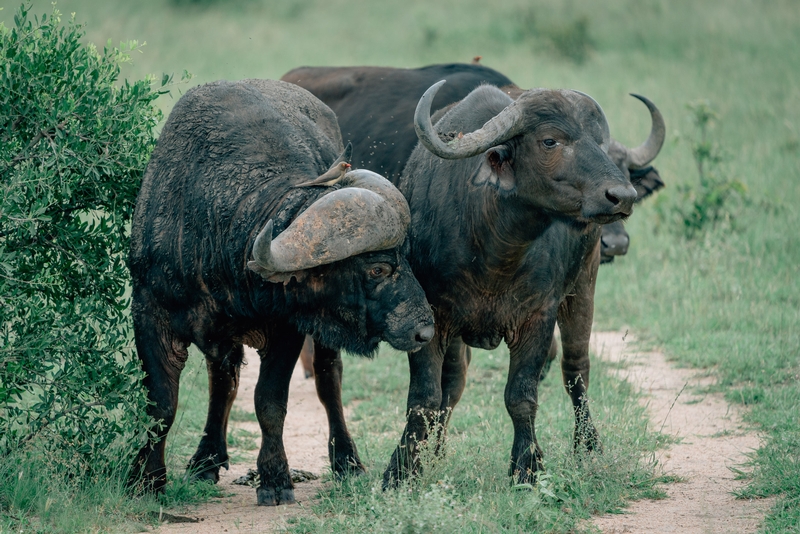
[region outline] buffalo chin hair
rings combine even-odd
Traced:
[[[336,350],[342,350],[352,354],[372,359],[378,352],[380,337],[368,336],[365,332],[361,335],[354,333],[363,329],[353,325],[347,325],[332,321],[330,317],[324,318],[316,316],[296,318],[295,323],[299,330],[310,335],[324,346]]]

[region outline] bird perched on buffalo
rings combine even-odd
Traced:
[[[337,159],[327,171],[313,180],[301,183],[294,186],[294,188],[316,186],[332,186],[340,181],[351,167],[350,161],[352,153],[352,144],[349,142],[341,156]]]

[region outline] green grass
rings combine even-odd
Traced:
[[[654,476],[655,450],[664,444],[665,437],[648,430],[643,408],[636,401],[637,396],[627,383],[611,378],[610,369],[601,361],[594,366],[591,387],[594,416],[604,440],[604,454],[574,455],[571,446],[573,419],[571,404],[560,382],[560,373],[552,371],[541,387],[537,434],[544,451],[547,472],[533,489],[513,487],[507,473],[513,431],[502,400],[507,370],[508,351],[503,348],[491,352],[475,350],[463,401],[455,410],[449,427],[445,456],[438,458],[423,453],[423,476],[395,491],[381,492],[382,473],[402,431],[404,406],[408,382],[406,357],[391,350],[384,350],[374,362],[348,358],[345,362],[346,399],[357,400],[351,427],[369,474],[357,479],[329,484],[310,518],[298,518],[289,529],[294,532],[490,532],[572,532],[582,529],[581,522],[596,513],[619,512],[629,499],[662,497],[655,483],[668,481]]]
[[[487,3],[475,0],[369,2],[333,0],[199,2],[197,6],[163,0],[61,0],[60,9],[88,22],[88,38],[99,44],[131,39],[148,42],[124,74],[135,79],[147,74],[194,72],[193,84],[219,79],[277,78],[295,66],[372,64],[411,67],[437,62],[468,61],[476,55],[523,86],[571,87],[589,93],[603,105],[614,136],[630,146],[641,142],[649,128],[647,113],[627,92],[645,94],[659,106],[667,122],[668,141],[655,163],[668,187],[638,208],[626,226],[632,239],[629,255],[600,270],[595,315],[599,328],[627,327],[647,344],[660,347],[681,364],[703,368],[719,379],[718,391],[745,408],[745,416],[766,438],[751,460],[753,472],[742,497],[779,496],[762,529],[774,533],[800,530],[800,293],[800,91],[800,11],[792,0],[666,1],[617,0],[556,2],[509,0]],[[359,521],[389,529],[402,524],[414,532],[416,512],[431,526],[455,509],[438,528],[495,531],[536,528],[567,530],[594,511],[618,509],[628,499],[653,491],[646,479],[656,438],[641,428],[642,416],[619,383],[607,377],[598,363],[590,393],[607,449],[604,456],[580,462],[568,454],[566,395],[548,378],[539,427],[554,499],[540,488],[530,492],[511,492],[504,472],[511,436],[501,398],[506,362],[500,352],[476,356],[466,393],[453,418],[448,453],[411,492],[372,493],[402,427],[406,366],[403,358],[381,354],[375,363],[346,361],[345,398],[359,400],[353,426],[370,475],[332,488],[323,498],[325,524],[337,531],[359,530]],[[692,242],[677,236],[663,216],[678,199],[677,186],[698,180],[689,145],[695,134],[687,104],[705,99],[720,115],[710,134],[727,155],[719,171],[747,186],[746,202],[738,211],[734,228],[719,228]],[[177,478],[197,443],[197,427],[187,427],[187,444],[174,432],[170,465]],[[0,18],[8,27],[18,2],[0,0]],[[291,525],[294,531],[312,531],[326,528],[311,518]],[[583,62],[570,59],[566,43],[577,43]],[[197,399],[201,430],[206,404],[202,394]],[[39,13],[49,12],[49,0],[35,1]],[[472,506],[479,506],[484,517],[471,521]],[[160,101],[167,111],[177,95]]]

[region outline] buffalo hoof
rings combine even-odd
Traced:
[[[516,461],[512,461],[509,468],[508,474],[516,484],[535,484],[539,473],[543,473],[545,471],[540,452],[532,453],[529,451]]]
[[[420,469],[418,458],[415,462],[414,454],[407,445],[401,445],[395,449],[388,466],[384,473],[382,487],[384,491],[388,489],[396,489],[400,484],[404,480],[417,475]]]
[[[219,468],[217,468],[194,473],[191,474],[191,481],[204,481],[216,484],[219,482]]]
[[[289,488],[278,490],[275,488],[258,487],[257,490],[257,504],[260,506],[276,506],[281,504],[285,505],[297,503],[296,502],[293,489]]]
[[[539,474],[544,472],[544,469],[531,470],[533,469],[518,470],[520,469],[512,470],[510,467],[509,474],[512,480],[512,486],[516,489],[531,489],[536,483]]]
[[[382,483],[382,490],[385,491],[397,489],[400,483],[397,477],[391,474],[387,471],[384,475]]]
[[[602,444],[600,440],[599,434],[593,426],[582,429],[576,429],[573,439],[573,450],[576,452],[583,451],[601,453],[603,452]]]
[[[366,474],[366,469],[358,458],[346,457],[348,458],[337,459],[331,467],[335,477],[339,478],[356,477]]]
[[[385,472],[383,476],[382,489],[384,491],[397,489],[403,481],[409,478],[407,470],[400,470],[390,467]],[[412,473],[413,476],[416,472]]]
[[[219,482],[219,472],[221,467],[229,470],[229,462],[227,456],[223,461],[217,460],[217,455],[210,455],[200,460],[195,457],[192,458],[187,466],[186,476],[193,481],[207,481],[215,484]]]

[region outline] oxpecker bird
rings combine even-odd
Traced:
[[[340,181],[351,167],[350,161],[352,153],[352,144],[348,143],[343,152],[326,172],[313,180],[295,185],[294,187],[325,186],[332,186]]]
[[[341,180],[345,175],[347,171],[351,166],[351,164],[345,162],[341,162],[333,166],[323,174],[315,179],[310,181],[295,185],[294,187],[325,186],[332,186]]]

